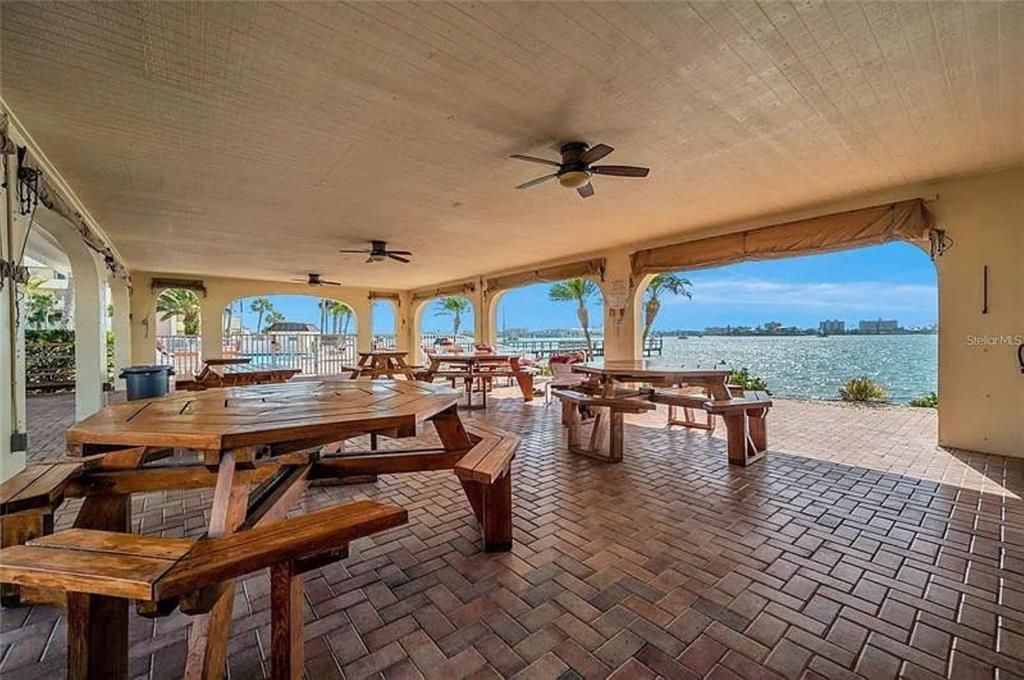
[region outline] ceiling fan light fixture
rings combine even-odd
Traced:
[[[576,189],[588,183],[591,177],[590,173],[584,170],[569,170],[558,175],[558,180],[561,186],[572,189]]]

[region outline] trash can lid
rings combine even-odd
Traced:
[[[119,377],[123,377],[127,374],[151,374],[165,371],[170,375],[174,375],[174,368],[169,365],[138,365],[123,368]]]

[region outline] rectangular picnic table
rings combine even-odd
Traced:
[[[71,427],[66,434],[69,465],[37,472],[26,470],[26,483],[3,488],[13,497],[1,499],[16,515],[4,516],[4,527],[22,543],[33,535],[36,525],[20,533],[14,531],[29,507],[40,516],[49,516],[64,497],[85,497],[74,527],[129,533],[132,493],[214,487],[213,500],[206,537],[214,538],[281,521],[312,479],[433,470],[453,470],[459,478],[480,525],[486,550],[512,549],[511,464],[519,439],[491,428],[465,427],[457,412],[458,393],[448,387],[415,381],[325,379],[309,381],[174,393],[165,397],[111,405]],[[186,677],[216,678],[222,674],[229,636],[234,588],[229,581],[198,609],[189,636]],[[84,612],[72,613],[68,628],[92,641],[84,647],[68,645],[73,661],[80,667],[82,653],[101,668],[106,654],[112,659],[126,658],[128,639],[127,600],[110,600],[108,615],[99,619]],[[371,432],[392,437],[414,437],[425,422],[431,422],[440,439],[441,447],[379,452],[355,452],[332,456],[322,455],[323,446]],[[195,464],[151,465],[177,448],[196,451],[200,458]],[[122,669],[111,666],[110,677],[123,677]],[[42,478],[55,480],[42,488]],[[101,625],[103,631],[85,629]]]
[[[418,375],[423,379],[431,382],[438,377],[451,379],[453,382],[458,379],[464,380],[467,397],[467,407],[472,408],[472,396],[474,384],[478,380],[482,382],[482,405],[485,409],[488,383],[495,377],[514,377],[523,397],[524,403],[533,400],[534,375],[532,371],[523,366],[518,355],[482,352],[459,354],[428,354],[429,366]]]
[[[358,365],[351,370],[351,378],[365,377],[376,378],[384,377],[392,379],[399,375],[411,380],[415,379],[414,369],[408,365],[406,361],[407,351],[387,350],[373,350],[371,351],[360,351]]]
[[[668,365],[661,361],[643,359],[582,363],[572,365],[572,371],[587,376],[588,380],[570,390],[557,390],[553,393],[562,401],[562,423],[568,427],[569,448],[571,452],[614,462],[622,460],[624,431],[622,415],[652,410],[659,404],[703,409],[708,415],[708,424],[673,420],[671,412],[669,422],[713,431],[713,416],[722,415],[728,429],[728,454],[730,463],[747,465],[761,458],[767,446],[766,414],[772,403],[766,394],[754,393],[748,396],[734,397],[728,385],[729,369],[690,369]],[[583,419],[593,417],[588,445],[584,444],[581,434]],[[704,391],[703,395],[688,394],[680,388],[698,388]],[[638,383],[651,387],[636,387]]]
[[[199,390],[214,387],[228,387],[286,382],[301,372],[301,369],[251,363],[251,358],[215,358],[206,360],[203,369],[196,375],[194,380],[176,380],[176,389]]]

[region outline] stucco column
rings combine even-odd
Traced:
[[[222,297],[208,292],[206,297],[200,296],[200,332],[202,356],[204,360],[214,358],[222,357],[224,332],[223,325],[224,309],[228,301]]]
[[[25,469],[25,448],[12,446],[12,433],[25,433],[25,374],[24,351],[24,321],[20,324],[16,323],[19,289],[9,279],[4,281],[3,288],[0,292],[0,386],[3,396],[0,400],[0,482]],[[4,259],[10,259],[9,253],[13,253],[24,240],[27,221],[13,219],[13,207],[10,211],[5,201],[6,192],[0,192],[0,218],[2,225],[0,232],[0,252]],[[27,313],[27,303],[23,303],[21,311],[22,321]],[[7,186],[15,186],[10,178],[6,178]],[[10,167],[9,172],[13,178],[14,168]]]
[[[99,410],[103,405],[103,384],[106,374],[106,350],[104,326],[103,288],[106,282],[106,268],[90,248],[86,246],[76,229],[64,218],[40,206],[36,210],[36,223],[50,233],[58,242],[67,255],[71,266],[71,282],[74,286],[75,306],[74,316],[76,381],[75,386],[76,418],[81,419]]]
[[[610,360],[631,360],[639,357],[641,353],[640,341],[635,310],[635,291],[631,279],[629,252],[625,249],[618,249],[609,252],[606,259],[606,268],[604,280],[601,284],[604,299],[603,308],[603,316],[605,347],[605,359]]]
[[[410,352],[410,361],[416,361],[413,336],[414,324],[413,311],[414,307],[411,294],[403,292],[399,294],[399,299],[395,307],[395,335],[396,349]]]
[[[132,364],[131,298],[127,285],[122,281],[111,278],[108,282],[110,290],[110,302],[113,313],[110,323],[114,338],[114,379],[115,389],[120,390],[125,389],[124,380],[117,377],[125,367]]]
[[[344,303],[351,306],[355,316],[356,326],[356,343],[357,351],[370,351],[371,347],[373,329],[372,326],[372,302],[365,296],[355,301]]]

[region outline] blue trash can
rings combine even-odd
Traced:
[[[128,401],[153,398],[166,395],[170,390],[170,376],[175,374],[172,366],[162,365],[144,365],[124,368],[119,377],[126,381],[127,397]]]

